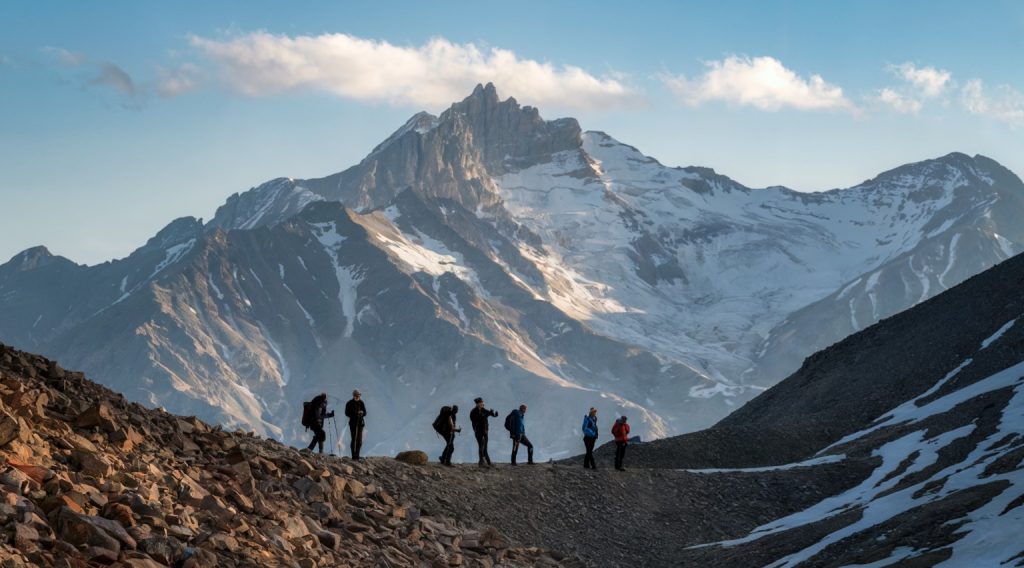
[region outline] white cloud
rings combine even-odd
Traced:
[[[923,105],[921,101],[913,97],[889,88],[884,88],[878,93],[877,100],[882,103],[890,106],[895,110],[901,113],[911,114],[915,114],[920,111]]]
[[[942,94],[951,83],[952,77],[951,72],[933,67],[916,67],[912,62],[906,62],[899,65],[890,65],[889,70],[909,83],[924,97],[933,98]]]
[[[891,107],[898,112],[908,114],[916,114],[923,108],[925,100],[940,97],[952,84],[952,74],[948,71],[931,67],[918,67],[909,61],[901,64],[887,66],[887,70],[904,81],[903,85],[895,87],[889,87],[879,90],[877,96],[873,98],[881,103]]]
[[[421,46],[405,47],[339,33],[313,36],[290,36],[255,32],[223,40],[192,37],[190,43],[217,64],[221,80],[229,87],[248,96],[267,96],[286,92],[321,91],[356,100],[418,106],[441,107],[461,98],[478,83],[494,82],[502,91],[523,97],[531,104],[553,104],[572,107],[603,107],[630,104],[638,95],[615,75],[596,76],[578,67],[523,59],[507,49],[479,47],[471,43],[456,44],[442,38],[432,39]]]
[[[961,91],[961,101],[965,109],[972,114],[987,116],[1009,124],[1015,127],[1024,126],[1024,93],[1018,91],[1007,85],[1002,85],[995,88],[995,95],[987,93],[981,79],[972,79],[965,84]]]
[[[736,56],[730,56],[723,60],[706,62],[707,70],[701,77],[689,79],[684,76],[666,76],[661,79],[689,105],[698,106],[708,101],[723,101],[735,104],[751,106],[764,110],[775,111],[786,107],[801,110],[855,110],[854,105],[845,97],[841,88],[827,82],[820,76],[815,74],[806,79],[786,67],[776,58],[765,56],[752,58]]]

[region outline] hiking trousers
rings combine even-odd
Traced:
[[[584,467],[588,468],[596,469],[596,461],[593,452],[597,437],[584,436],[583,441],[585,446],[586,452],[584,460]]]
[[[362,443],[363,426],[357,422],[356,423],[350,422],[349,424],[349,428],[351,435],[351,442],[350,446],[353,459],[360,459],[360,454]]]
[[[623,469],[623,465],[624,457],[627,445],[627,442],[622,442],[616,441],[615,468],[618,470]]]
[[[318,425],[314,424],[311,428],[314,433],[314,437],[306,449],[313,450],[315,446],[319,445],[319,453],[323,453],[323,448],[326,437],[326,433],[322,425]]]
[[[524,433],[523,434],[512,438],[513,443],[511,457],[511,463],[515,464],[516,462],[518,451],[521,444],[527,448],[528,454],[528,462],[533,464],[533,445]]]
[[[488,451],[488,431],[474,431],[475,437],[478,444],[479,464],[484,464],[491,465],[491,460]]]
[[[446,435],[444,439],[445,439],[446,444],[441,456],[440,461],[443,464],[450,465],[452,456],[454,452],[454,447],[455,433],[453,432]]]

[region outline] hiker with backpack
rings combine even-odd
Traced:
[[[324,442],[326,438],[326,433],[324,429],[324,423],[327,418],[331,418],[335,415],[334,411],[327,412],[327,393],[321,393],[315,397],[310,401],[303,404],[302,424],[307,430],[312,429],[314,433],[314,437],[306,449],[311,452],[315,446],[319,445],[319,453],[323,454]]]
[[[615,469],[618,471],[625,471],[623,464],[624,457],[629,438],[630,428],[627,422],[627,417],[623,414],[614,424],[611,431],[613,435],[616,446],[615,463]]]
[[[593,451],[598,435],[597,409],[592,407],[584,418],[582,426],[584,444],[586,452],[584,460],[584,468],[597,469]]]
[[[474,400],[475,406],[470,413],[470,418],[475,437],[478,444],[479,467],[493,467],[488,452],[488,436],[489,426],[488,421],[489,417],[498,417],[498,412],[494,410],[486,409],[482,398],[478,397]]]
[[[458,407],[456,404],[451,406],[443,406],[440,411],[432,426],[436,432],[444,438],[446,445],[439,460],[442,465],[452,466],[451,458],[454,452],[454,440],[457,432],[461,432],[461,428],[457,427],[456,422]]]
[[[526,404],[522,404],[518,409],[513,409],[505,419],[505,427],[509,432],[512,442],[511,465],[517,465],[517,455],[520,445],[524,445],[528,451],[528,465],[534,465],[533,456],[533,446],[529,439],[525,436],[525,423],[524,418],[527,408]]]
[[[345,414],[349,421],[349,428],[351,436],[351,449],[352,459],[357,460],[362,459],[360,454],[363,438],[363,432],[365,425],[366,408],[364,403],[361,398],[361,392],[357,389],[353,391],[353,398],[346,403]]]

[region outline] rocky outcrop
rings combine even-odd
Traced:
[[[111,565],[150,568],[162,566],[203,567],[240,566],[504,566],[571,565],[576,562],[554,551],[516,546],[491,527],[460,522],[424,510],[414,494],[384,487],[381,472],[396,473],[377,462],[360,462],[304,453],[245,432],[229,432],[194,419],[148,410],[42,358],[0,345],[0,498],[0,557],[5,567]],[[395,461],[398,468],[412,468]]]

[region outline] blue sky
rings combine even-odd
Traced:
[[[226,2],[214,3],[105,2],[101,4],[14,1],[0,8],[0,262],[37,243],[76,261],[91,264],[126,255],[173,218],[186,215],[209,217],[227,196],[278,176],[313,177],[339,171],[353,164],[417,110],[439,112],[482,80],[494,80],[501,94],[539,107],[544,117],[576,116],[585,129],[603,130],[670,165],[705,165],[753,187],[780,184],[806,191],[849,186],[899,164],[957,151],[986,154],[1021,174],[1024,170],[1024,7],[1022,2],[679,2],[571,2],[317,3]]]

